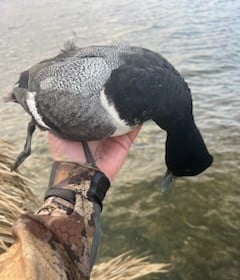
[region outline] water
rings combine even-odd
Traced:
[[[99,260],[130,250],[139,253],[148,251],[154,261],[172,262],[174,266],[170,274],[153,276],[145,279],[193,279],[240,280],[240,190],[239,186],[240,162],[240,67],[240,2],[236,0],[195,0],[169,1],[152,0],[138,1],[130,0],[114,1],[108,0],[92,1],[67,0],[41,1],[0,0],[0,79],[1,97],[6,92],[6,88],[14,83],[18,77],[18,73],[42,59],[55,55],[62,46],[65,40],[73,39],[80,47],[98,43],[107,43],[113,40],[119,40],[146,47],[157,51],[169,59],[186,79],[192,90],[195,118],[212,154],[215,158],[214,165],[202,175],[192,178],[179,179],[167,193],[160,193],[159,188],[164,169],[164,148],[165,134],[152,123],[146,124],[136,141],[125,165],[111,189],[106,200],[102,218],[104,233]],[[47,150],[45,133],[39,132],[34,138],[34,154],[21,169],[23,173],[35,178],[36,184],[33,188],[38,194],[42,195],[46,186],[50,161]],[[0,104],[1,124],[0,137],[15,143],[20,151],[23,145],[28,117],[17,105]],[[33,175],[37,170],[39,175]]]

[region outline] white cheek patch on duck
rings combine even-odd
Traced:
[[[117,136],[122,135],[127,133],[133,129],[133,127],[129,126],[124,120],[120,118],[119,114],[113,104],[110,104],[103,89],[100,94],[100,98],[101,104],[102,106],[109,115],[111,120],[113,124],[116,128],[115,132],[110,136]]]
[[[37,110],[35,99],[35,92],[29,92],[29,90],[26,94],[25,99],[26,104],[28,108],[28,109],[32,116],[39,125],[44,128],[49,129],[51,128],[45,124],[42,119],[42,118],[39,114]]]

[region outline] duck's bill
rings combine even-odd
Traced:
[[[172,181],[174,181],[175,177],[170,170],[167,170],[163,178],[163,180],[161,186],[161,191],[164,192],[166,191]]]

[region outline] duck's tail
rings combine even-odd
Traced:
[[[8,91],[7,95],[3,97],[3,102],[13,102],[22,104],[21,101],[20,99],[19,101],[19,97],[23,95],[21,94],[27,90],[25,89],[28,89],[29,74],[29,70],[23,71],[20,75],[19,79],[15,84],[13,89],[9,90]]]

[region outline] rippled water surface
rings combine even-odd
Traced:
[[[114,256],[129,250],[139,253],[148,251],[154,261],[173,262],[173,269],[169,274],[152,276],[145,279],[193,279],[240,280],[240,186],[239,181],[240,167],[240,2],[236,0],[195,0],[169,1],[153,0],[138,1],[130,0],[116,1],[112,0],[96,1],[70,0],[40,1],[0,0],[0,93],[2,97],[18,78],[18,73],[45,58],[55,55],[66,40],[73,40],[80,46],[103,43],[119,40],[146,47],[161,53],[179,70],[191,87],[196,121],[215,159],[214,165],[202,175],[192,178],[178,179],[169,191],[163,194],[158,189],[165,169],[164,160],[164,148],[165,134],[152,123],[146,124],[136,141],[125,165],[111,189],[105,202],[103,221],[104,234],[99,259]],[[47,151],[45,132],[38,132],[34,138],[34,153],[21,169],[23,173],[34,177],[37,184],[33,187],[41,196],[47,183],[50,161]],[[20,151],[24,141],[28,116],[15,104],[0,104],[1,126],[0,137],[15,143]]]

